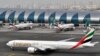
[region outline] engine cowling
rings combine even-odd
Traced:
[[[36,50],[38,50],[32,47],[30,47],[27,49],[28,53],[35,53]]]

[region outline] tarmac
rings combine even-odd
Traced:
[[[38,53],[34,54],[28,54],[27,49],[17,49],[13,51],[7,46],[6,45],[7,42],[11,40],[46,40],[50,41],[48,40],[53,41],[57,41],[69,38],[76,38],[70,41],[76,41],[80,40],[80,38],[85,34],[66,34],[52,33],[33,33],[25,32],[27,33],[23,32],[0,32],[0,55],[3,56],[100,56],[100,43],[99,43],[93,47],[89,48],[85,48],[72,50],[66,50],[68,49],[64,50],[57,50],[53,52],[49,53],[42,54]],[[96,41],[100,41],[100,35],[94,35],[93,42]]]
[[[83,25],[79,27],[76,27],[76,29],[71,31],[64,31],[56,32],[56,29],[50,29],[50,28],[47,23],[46,26],[38,26],[38,24],[34,24],[33,28],[29,30],[19,30],[17,31],[13,29],[8,29],[8,27],[10,26],[6,25],[2,27],[0,27],[0,32],[19,32],[26,33],[24,32],[29,33],[48,33],[53,34],[51,33],[56,34],[54,33],[61,34],[86,34],[83,32],[87,30],[83,27]],[[97,29],[96,30],[95,35],[100,35],[100,27],[98,26],[94,27],[96,26],[93,27]]]

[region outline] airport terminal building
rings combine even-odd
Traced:
[[[30,10],[16,9],[0,9],[0,21],[4,23],[15,23],[15,21],[18,21],[19,23],[24,22],[41,23],[49,23],[52,18],[55,19],[56,22],[71,23],[77,24],[82,23],[83,24],[88,21],[90,21],[90,23],[100,23],[100,12],[98,11],[74,11],[60,10]]]

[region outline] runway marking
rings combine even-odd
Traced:
[[[7,55],[9,56],[15,56],[15,54],[14,53],[10,53],[10,54]]]

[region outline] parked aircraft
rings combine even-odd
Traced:
[[[70,31],[75,30],[75,28],[74,24],[58,24],[54,26],[54,30],[55,28],[57,32],[64,31]]]
[[[32,29],[33,25],[33,23],[22,23],[15,25],[11,25],[7,28],[16,30],[23,29]]]

